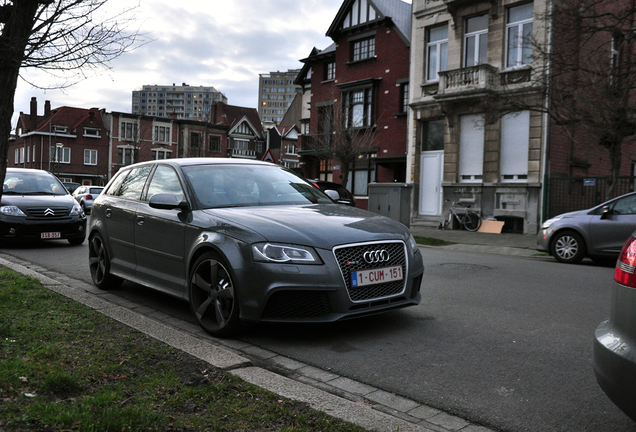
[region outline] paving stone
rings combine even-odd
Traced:
[[[335,379],[339,377],[339,376],[330,372],[311,366],[306,366],[296,371],[304,376],[305,376],[315,380],[323,382],[327,382]]]
[[[351,393],[360,395],[365,396],[377,390],[377,388],[372,387],[352,380],[348,378],[341,377],[335,379],[328,382],[329,385],[336,387]]]
[[[469,425],[470,423],[458,417],[453,416],[443,412],[442,412],[431,418],[427,419],[428,422],[432,423],[451,430],[457,431]]]
[[[414,417],[424,420],[438,415],[441,411],[434,408],[422,405],[408,412],[408,414]]]
[[[367,399],[371,400],[380,404],[391,408],[397,411],[405,413],[417,407],[419,404],[411,400],[405,398],[382,390],[377,391],[372,393],[365,396]]]

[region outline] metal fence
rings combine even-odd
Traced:
[[[545,214],[545,219],[567,212],[590,208],[603,202],[606,201],[605,192],[606,194],[608,177],[553,177],[548,179],[546,191],[547,195],[546,200],[547,206]],[[613,196],[608,199],[634,191],[635,177],[619,177],[617,186]]]

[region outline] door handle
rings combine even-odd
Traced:
[[[142,216],[138,215],[137,218],[137,224],[140,225],[140,226],[144,224],[144,220],[145,220],[144,216]]]
[[[105,216],[107,217],[111,217],[112,211],[112,209],[108,208],[107,208],[105,212]]]

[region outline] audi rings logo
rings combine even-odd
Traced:
[[[364,261],[370,264],[388,262],[390,257],[389,253],[385,250],[377,250],[375,251],[368,251],[363,254]]]

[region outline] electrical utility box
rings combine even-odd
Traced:
[[[369,193],[368,210],[394,219],[408,227],[410,226],[410,215],[411,195],[413,186],[405,183],[369,183]]]

